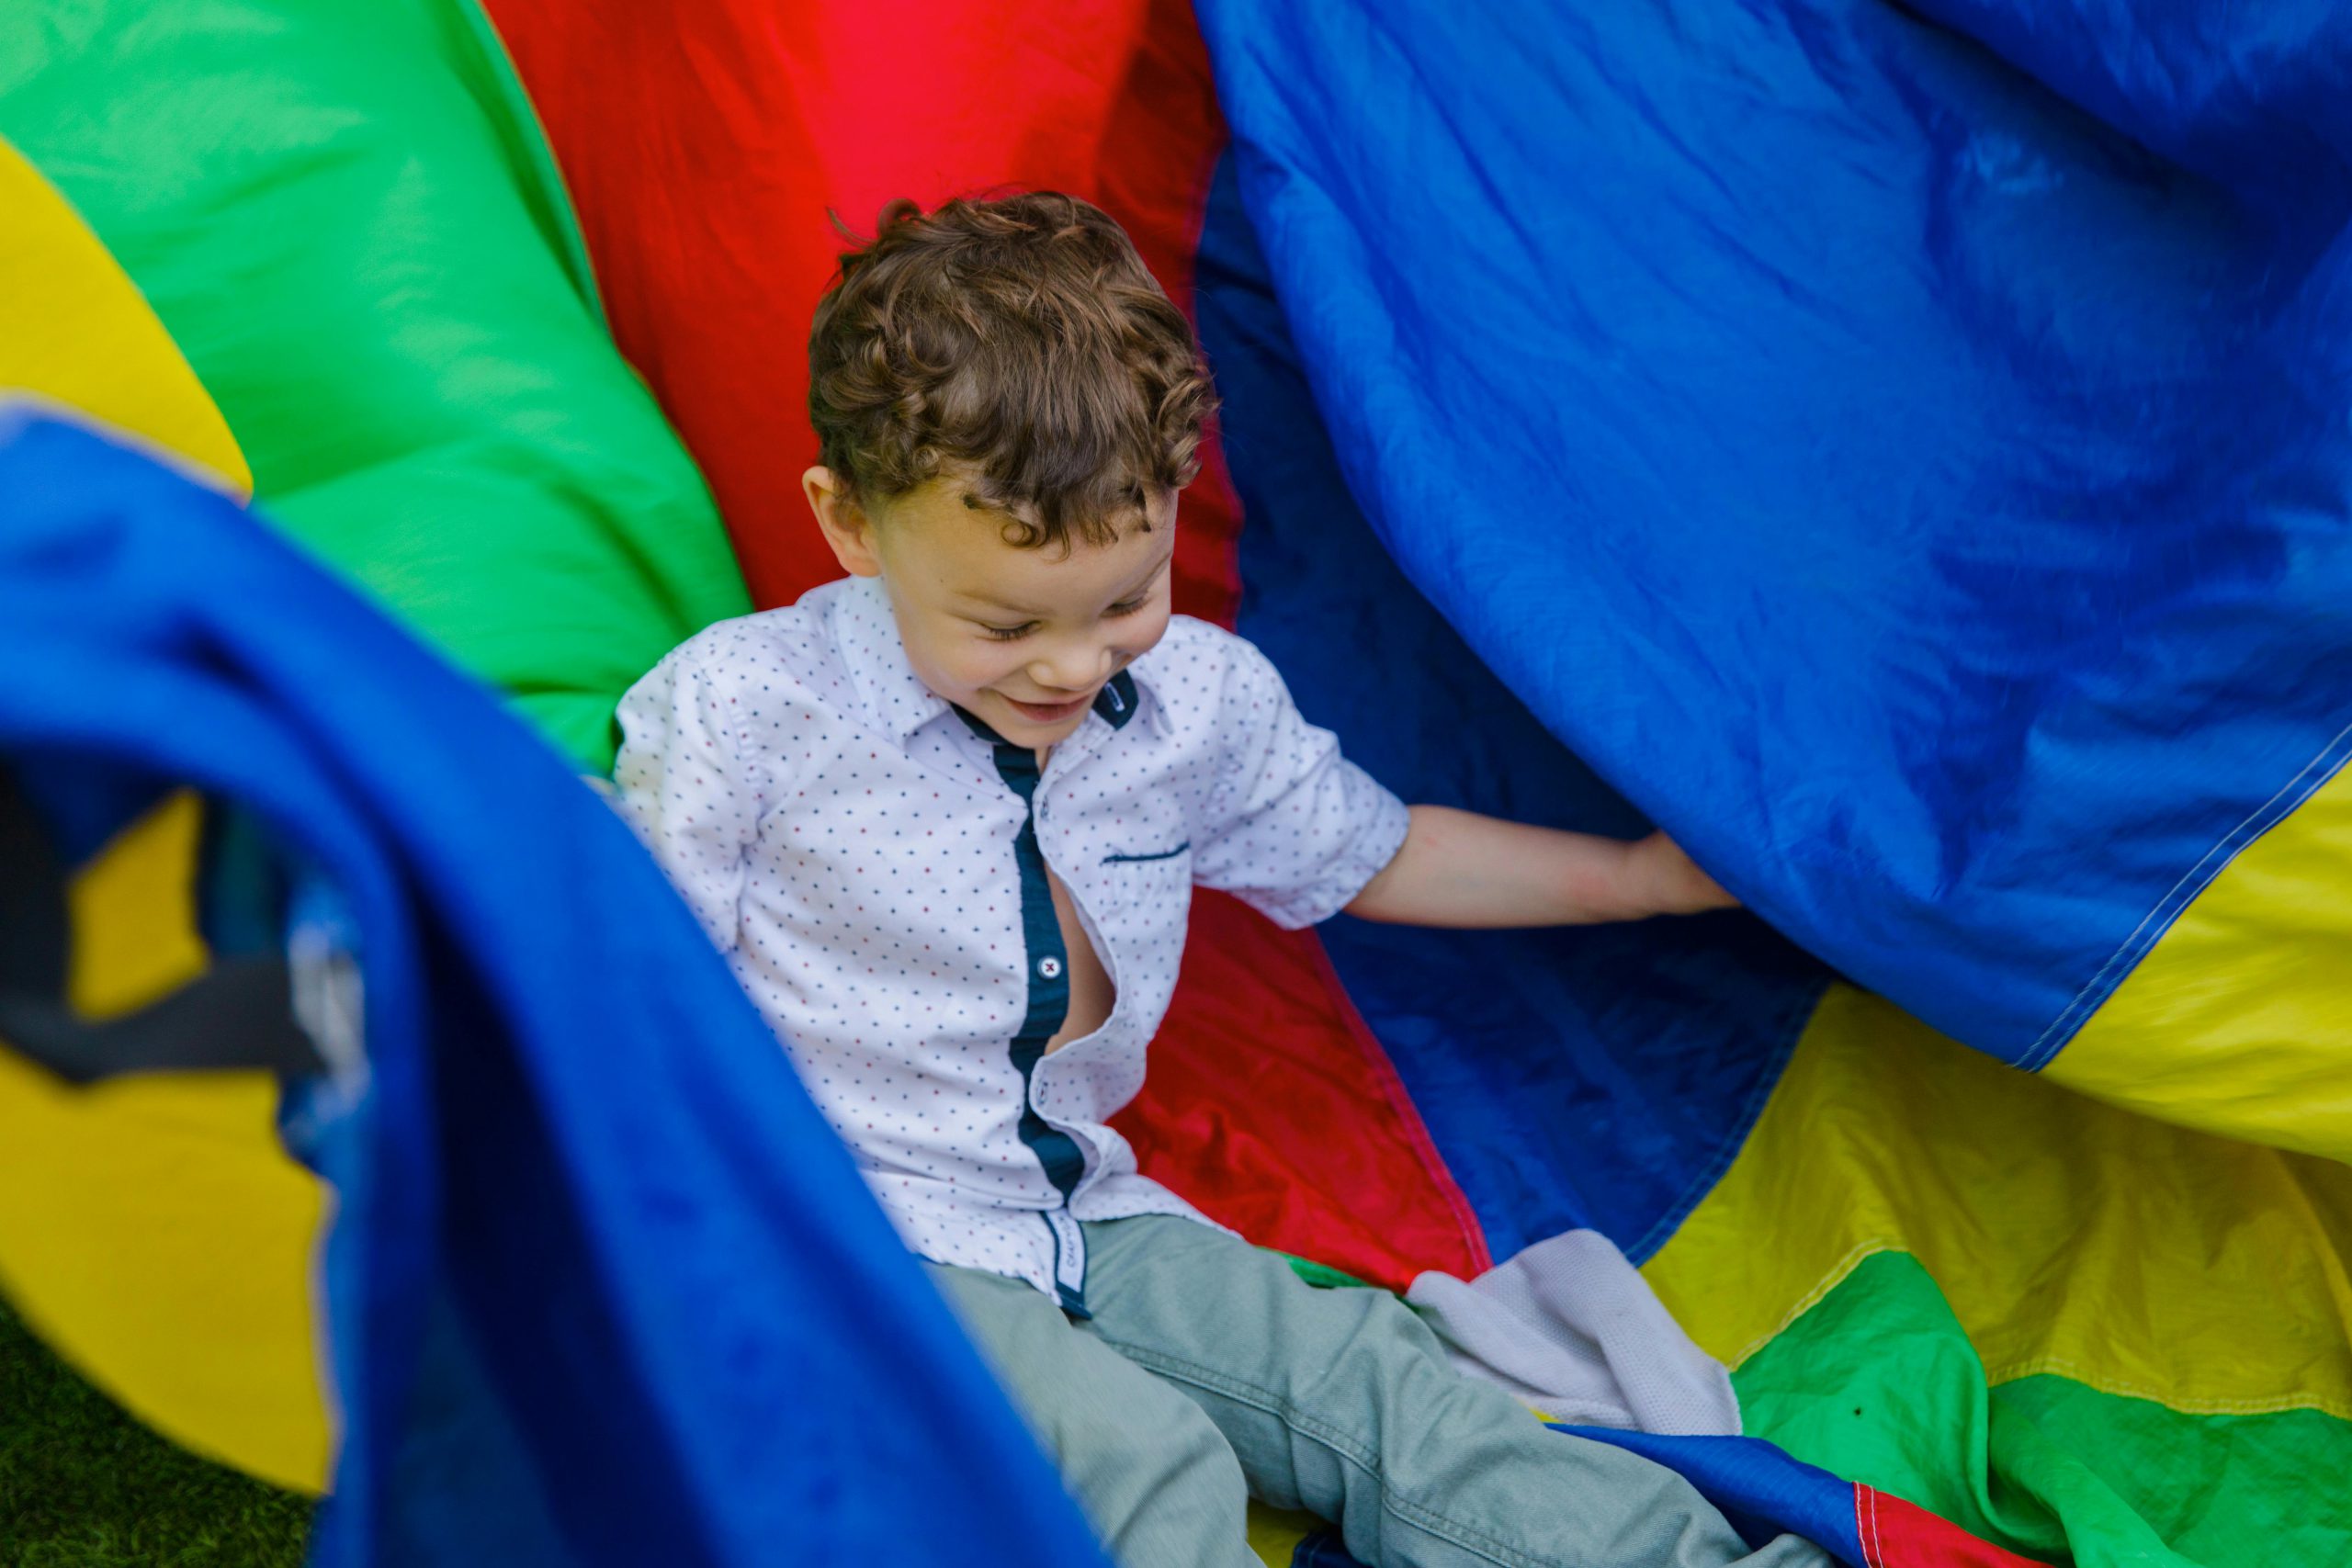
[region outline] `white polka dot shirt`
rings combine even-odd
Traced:
[[[854,578],[818,588],[795,605],[718,624],[677,649],[626,695],[616,780],[629,815],[787,1049],[800,1076],[912,1250],[929,1259],[1024,1279],[1083,1312],[1084,1244],[1074,1222],[1193,1210],[1137,1171],[1130,1146],[1105,1123],[1140,1090],[1149,1043],[1173,992],[1194,883],[1233,892],[1289,928],[1321,920],[1349,902],[1396,853],[1407,831],[1403,804],[1340,755],[1334,737],[1305,722],[1264,655],[1231,633],[1181,616],[1036,772],[924,687],[910,665],[878,583]],[[1115,1008],[1101,1029],[1042,1055],[1067,999],[1066,969],[1043,867],[1063,881],[1116,989]]]

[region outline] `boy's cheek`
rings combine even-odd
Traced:
[[[1123,665],[1147,654],[1163,639],[1172,617],[1172,605],[1164,595],[1161,601],[1151,614],[1154,617],[1142,637],[1131,639],[1124,651]]]
[[[939,695],[959,701],[1000,678],[1003,671],[994,667],[1001,661],[964,649],[944,649],[935,648],[923,649],[923,656],[915,660],[918,673]]]

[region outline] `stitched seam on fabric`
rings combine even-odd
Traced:
[[[1376,1452],[1355,1443],[1351,1438],[1299,1412],[1287,1402],[1215,1370],[1144,1347],[1131,1345],[1098,1330],[1098,1334],[1123,1355],[1164,1376],[1172,1377],[1220,1393],[1275,1418],[1312,1438],[1368,1473],[1377,1475],[1380,1472]]]
[[[1986,1369],[1985,1377],[1988,1389],[2039,1375],[2060,1376],[2095,1392],[2118,1397],[2145,1400],[2183,1415],[2256,1416],[2307,1410],[2352,1422],[2352,1404],[2315,1394],[2291,1394],[2244,1399],[2191,1399],[2161,1389],[2098,1374],[2064,1357],[2048,1355],[2025,1358]]]
[[[2036,1375],[2059,1375],[2098,1393],[2149,1401],[2186,1415],[2262,1415],[2306,1409],[2352,1421],[2352,1405],[2320,1394],[2293,1394],[2248,1399],[2186,1399],[2178,1393],[2099,1374],[2064,1357],[2040,1354],[1985,1367],[1987,1389]],[[1776,1338],[1841,1284],[1869,1256],[1906,1250],[1894,1238],[1875,1237],[1857,1244],[1822,1276],[1819,1281],[1785,1312],[1774,1327],[1758,1335],[1724,1361],[1734,1371]]]
[[[1299,1411],[1289,1402],[1210,1369],[1142,1347],[1131,1346],[1106,1334],[1100,1336],[1124,1356],[1159,1374],[1216,1392],[1282,1422],[1285,1427],[1322,1445],[1374,1480],[1384,1512],[1462,1549],[1516,1568],[1553,1568],[1543,1560],[1392,1492],[1376,1453],[1363,1449],[1346,1435]]]
[[[2352,757],[2352,725],[2346,726],[2317,755],[2194,864],[2153,908],[2015,1065],[2027,1071],[2038,1071],[2047,1065],[2203,892],[2243,852],[2321,789]]]
[[[1884,1568],[1885,1559],[1880,1524],[1878,1506],[1879,1493],[1874,1489],[1857,1483],[1856,1488],[1858,1503],[1866,1495],[1868,1500],[1868,1532],[1864,1540],[1866,1563],[1869,1568]]]
[[[1732,1128],[1720,1139],[1706,1166],[1690,1182],[1668,1208],[1624,1254],[1637,1268],[1656,1254],[1728,1172],[1782,1077],[1806,1027],[1818,1009],[1832,982],[1826,976],[1804,1001],[1788,1008],[1776,1023],[1783,1037],[1766,1072],[1761,1075],[1743,1104]]]
[[[1864,1259],[1878,1253],[1902,1250],[1895,1241],[1889,1238],[1874,1237],[1859,1243],[1831,1267],[1815,1285],[1789,1308],[1774,1327],[1754,1338],[1725,1361],[1727,1370],[1735,1371],[1781,1335],[1839,1285]]]

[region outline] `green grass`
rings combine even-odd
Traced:
[[[295,1568],[302,1561],[311,1502],[190,1454],[148,1429],[71,1371],[0,1303],[0,1568]]]

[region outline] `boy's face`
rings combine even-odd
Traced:
[[[1156,498],[1147,521],[1130,522],[1112,544],[1022,548],[1005,540],[1003,514],[966,504],[966,488],[950,476],[860,508],[842,495],[830,471],[819,467],[804,475],[804,488],[834,551],[847,571],[881,580],[915,673],[934,694],[983,719],[1009,742],[1042,749],[1057,743],[1079,728],[1103,683],[1159,642],[1170,620],[1175,492]]]

